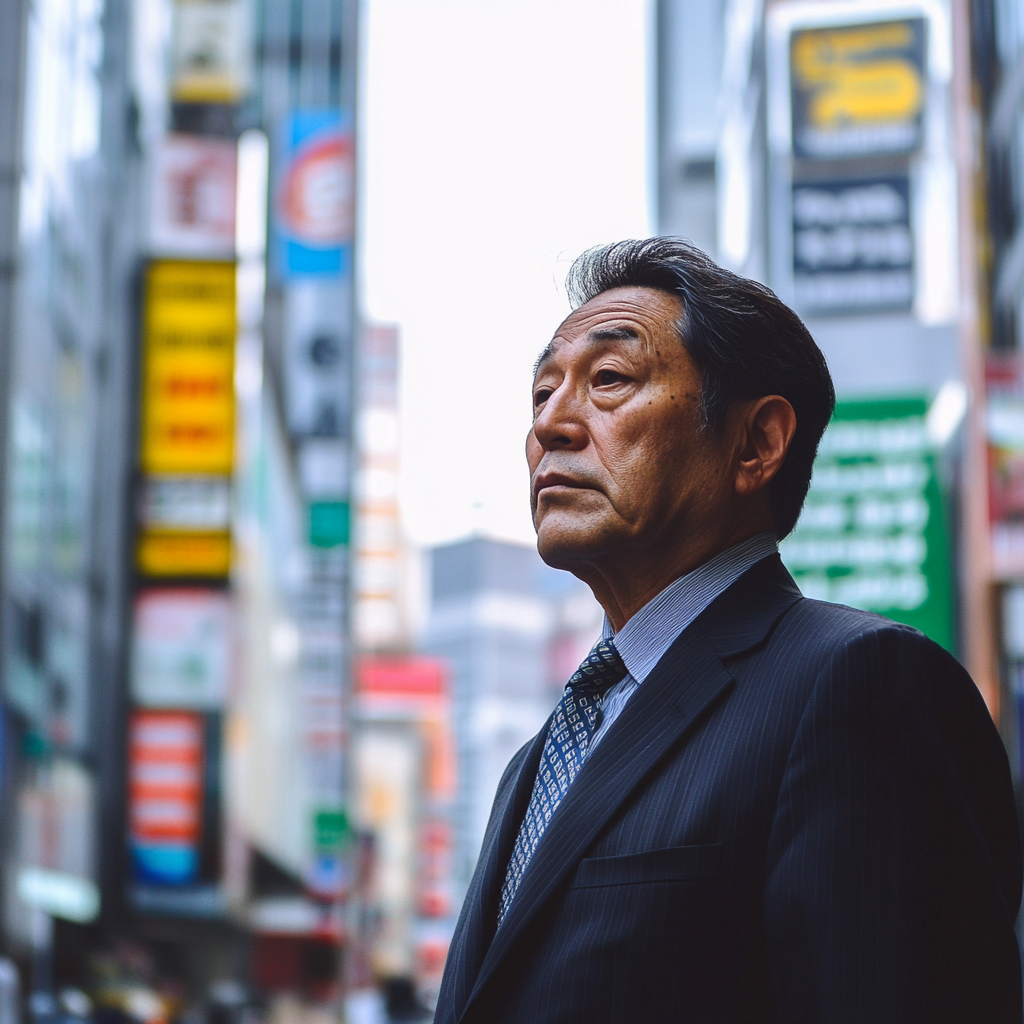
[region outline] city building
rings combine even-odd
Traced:
[[[345,0],[252,4],[242,0],[13,0],[0,10],[0,369],[0,650],[4,828],[0,947],[19,961],[37,1013],[45,1016],[56,985],[87,986],[107,1006],[156,1021],[206,998],[237,1006],[224,983],[331,999],[340,991],[341,914],[359,856],[346,813],[344,720],[349,678],[350,479],[353,430],[356,4]],[[125,1005],[132,991],[145,991],[146,1012]]]
[[[430,586],[431,600],[422,649],[446,660],[450,668],[456,743],[457,785],[453,810],[453,878],[459,906],[472,876],[499,779],[512,756],[542,727],[559,699],[564,685],[600,635],[603,616],[588,588],[570,575],[545,565],[533,547],[482,538],[474,538],[435,548],[431,553]]]
[[[126,635],[124,620],[131,575],[126,512],[135,451],[132,423],[136,340],[133,299],[145,229],[142,163],[137,140],[145,134],[144,83],[138,86],[140,119],[132,125],[123,115],[132,93],[130,10],[128,3],[74,4],[55,2],[5,4],[0,14],[3,78],[0,155],[3,162],[0,292],[0,502],[3,540],[0,556],[0,669],[3,679],[4,768],[0,780],[4,817],[2,940],[4,951],[24,966],[24,989],[51,993],[53,957],[75,947],[89,930],[118,918],[123,904],[118,888],[125,856],[123,783]]]
[[[358,355],[359,403],[357,428],[356,523],[353,548],[355,563],[353,603],[353,625],[356,647],[363,652],[407,651],[412,647],[422,605],[419,554],[403,535],[399,505],[400,471],[399,369],[400,365],[400,331],[395,324],[365,324],[362,329]]]

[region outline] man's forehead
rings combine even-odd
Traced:
[[[557,352],[562,345],[582,340],[595,343],[617,341],[641,340],[667,328],[673,328],[681,312],[681,304],[675,296],[663,291],[646,287],[637,286],[612,289],[600,294],[571,312],[559,326],[535,365],[537,370]]]

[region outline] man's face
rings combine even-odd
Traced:
[[[714,531],[716,512],[728,503],[733,484],[728,444],[701,431],[699,372],[678,337],[676,325],[683,311],[679,300],[667,293],[641,286],[608,290],[573,312],[559,328],[537,370],[533,389],[534,421],[526,445],[531,475],[531,504],[540,553],[548,563],[566,568],[640,551],[649,557],[661,547],[673,550],[688,533]]]

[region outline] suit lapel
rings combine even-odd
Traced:
[[[451,997],[457,1019],[461,1016],[497,925],[498,898],[517,833],[526,811],[542,749],[550,724],[550,718],[531,742],[514,776],[506,784],[504,793],[499,793],[455,933],[448,960],[456,972],[452,980]]]
[[[480,882],[466,931],[474,939],[473,958],[463,976],[471,990],[467,999],[458,998],[456,1020],[461,1019],[528,923],[576,867],[598,835],[648,773],[712,703],[728,689],[733,681],[722,661],[762,642],[781,615],[802,595],[776,555],[757,564],[714,601],[678,638],[638,689],[559,805],[532,859],[500,929],[495,932],[498,893],[529,798],[547,727],[538,734],[519,772],[514,799],[508,798],[499,833],[481,854],[487,857],[486,869],[473,878]],[[482,920],[487,913],[495,920]]]

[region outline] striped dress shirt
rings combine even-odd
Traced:
[[[754,564],[778,551],[775,533],[765,532],[754,536],[729,548],[671,584],[634,614],[616,635],[606,616],[602,635],[606,638],[613,636],[616,648],[630,673],[607,691],[604,697],[601,723],[591,737],[587,752],[588,757],[622,712],[628,701],[675,640],[713,601]]]

